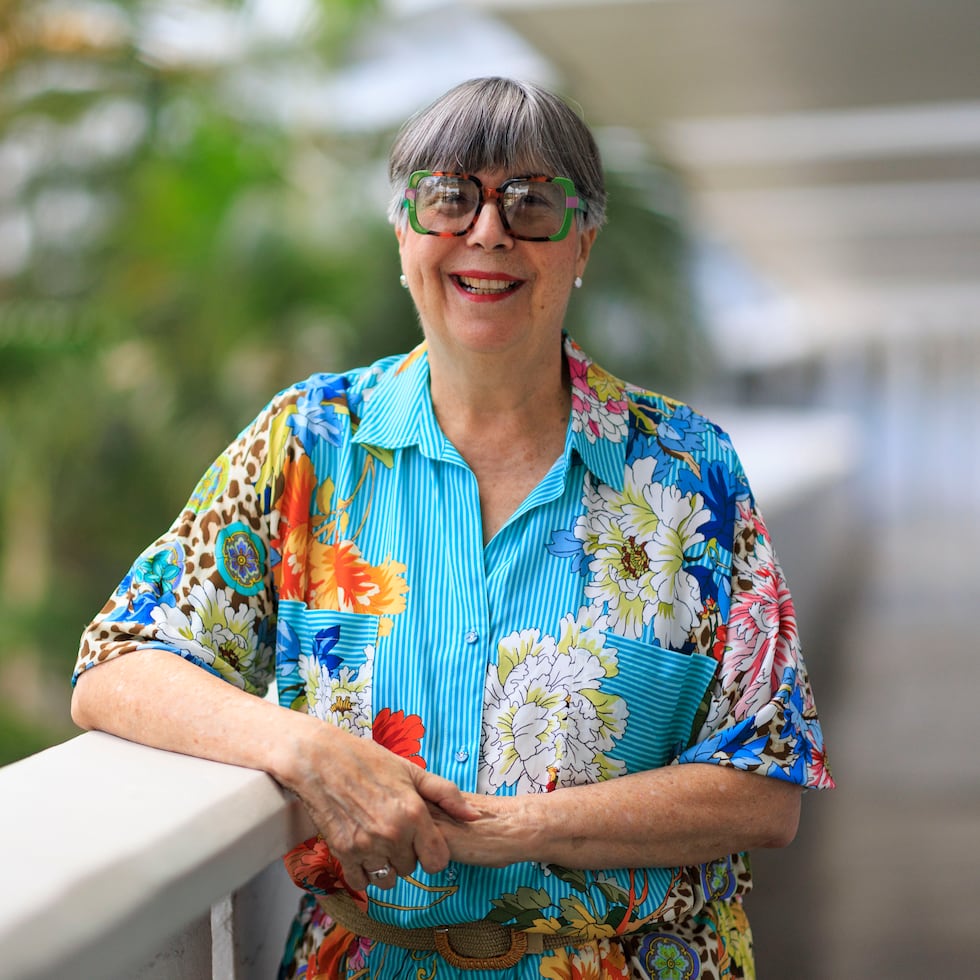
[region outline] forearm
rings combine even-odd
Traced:
[[[72,717],[76,724],[85,729],[97,729],[155,747],[268,772],[282,784],[294,789],[299,777],[295,760],[303,754],[303,741],[318,737],[330,737],[330,732],[313,731],[324,727],[315,719],[302,713],[290,712],[239,689],[169,652],[149,649],[138,650],[81,673],[72,698]]]
[[[799,816],[801,788],[782,781],[708,764],[690,764],[645,772],[592,785],[559,789],[552,793],[505,798],[475,797],[482,819],[445,833],[455,860],[479,865],[500,866],[526,860],[583,869],[684,866],[702,863],[737,851],[788,845],[795,834]]]
[[[266,771],[302,799],[317,829],[341,864],[346,880],[354,888],[363,888],[369,883],[364,870],[390,864],[400,875],[410,874],[419,862],[428,872],[440,871],[450,859],[447,845],[428,812],[431,805],[463,821],[477,816],[454,784],[410,764],[369,739],[358,737],[305,713],[286,710],[242,691],[167,651],[138,650],[88,670],[78,679],[72,705],[73,718],[81,727],[98,729],[159,748]]]

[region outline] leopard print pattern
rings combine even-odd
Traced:
[[[82,636],[73,679],[91,667],[142,648],[166,649],[202,666],[248,692],[263,695],[274,670],[273,570],[262,541],[269,539],[277,515],[264,505],[281,491],[281,460],[292,455],[284,438],[275,439],[277,420],[285,420],[287,406],[299,397],[295,391],[273,403],[207,470],[172,527],[137,557],[131,569]]]

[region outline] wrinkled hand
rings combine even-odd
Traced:
[[[429,873],[441,871],[450,861],[450,850],[432,815],[434,811],[449,817],[451,822],[473,820],[479,815],[454,783],[412,764],[369,739],[355,736],[324,724],[311,745],[305,745],[299,775],[290,786],[304,802],[314,824],[341,865],[345,880],[355,890],[363,890],[369,883],[385,889],[395,886],[398,876],[410,875],[419,863]],[[383,878],[369,878],[367,873],[389,865],[394,872]]]
[[[535,796],[501,797],[461,793],[462,800],[476,815],[462,819],[446,808],[430,807],[430,815],[449,850],[451,860],[461,863],[487,867],[502,867],[525,860],[535,860],[534,851],[533,819],[528,812],[535,800]]]

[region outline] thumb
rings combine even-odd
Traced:
[[[416,778],[416,788],[422,798],[438,807],[455,820],[464,821],[474,821],[482,815],[452,781],[420,769]]]

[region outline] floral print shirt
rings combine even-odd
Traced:
[[[818,789],[832,785],[787,588],[736,453],[724,432],[686,406],[623,383],[602,370],[565,337],[573,401],[563,454],[493,539],[484,546],[476,478],[440,429],[430,404],[427,348],[343,374],[317,374],[279,394],[210,467],[170,531],[142,554],[83,637],[76,672],[143,646],[168,650],[250,692],[263,695],[274,678],[280,703],[375,741],[471,791],[495,795],[549,792],[663,766],[699,762],[727,766]],[[734,854],[699,867],[614,869],[586,872],[526,862],[499,869],[452,864],[438,875],[417,871],[388,892],[353,893],[371,916],[402,926],[434,926],[486,918],[533,932],[586,934],[591,943],[528,955],[500,977],[634,977],[664,980],[753,976],[751,936],[740,900],[751,885],[746,855]],[[286,856],[287,868],[306,893],[286,951],[282,976],[448,978],[460,973],[434,952],[408,951],[355,936],[328,917],[312,898],[346,888],[323,839],[311,838]]]

